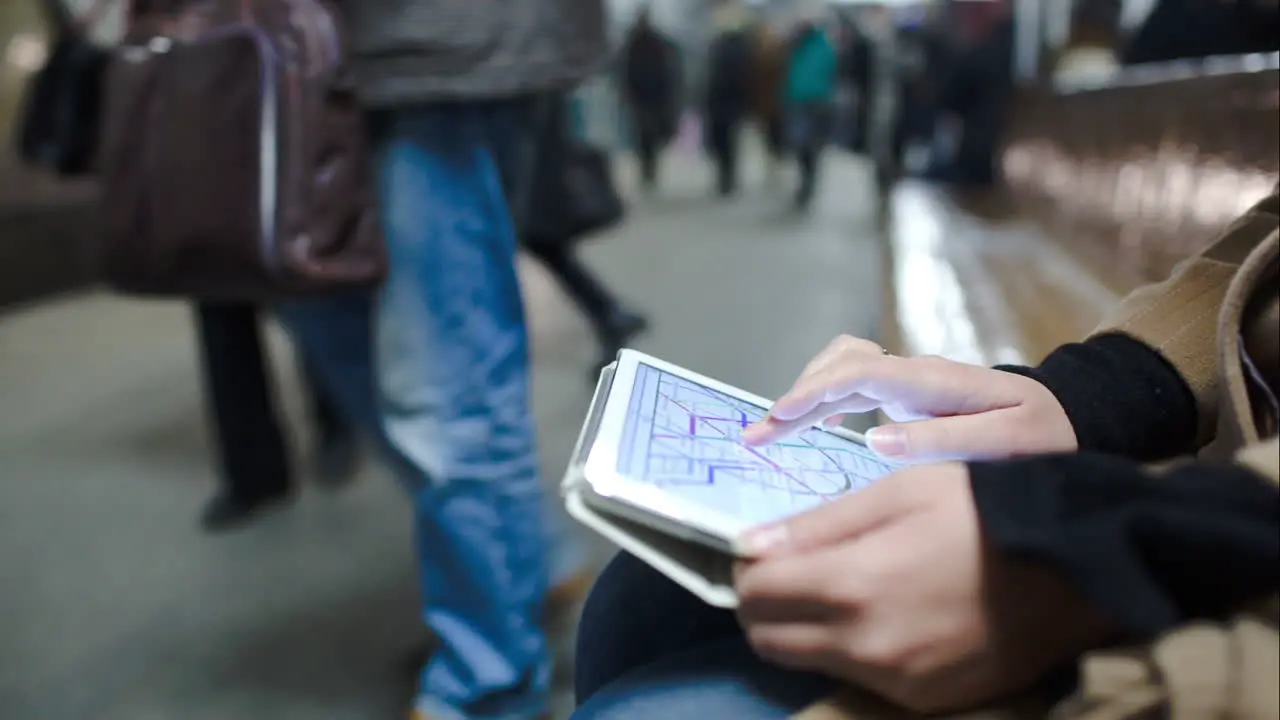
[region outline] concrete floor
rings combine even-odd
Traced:
[[[357,485],[337,495],[306,488],[297,504],[239,533],[213,538],[197,533],[194,515],[214,486],[202,415],[190,317],[184,304],[136,302],[90,293],[0,318],[0,718],[15,720],[249,720],[401,718],[413,688],[412,654],[424,638],[418,623],[407,510],[396,487],[372,462]],[[637,347],[765,395],[780,393],[810,356],[841,331],[875,337],[881,291],[880,239],[875,232],[866,171],[849,159],[832,158],[816,210],[808,218],[786,214],[785,186],[765,183],[761,168],[751,169],[743,196],[728,202],[710,199],[706,169],[688,160],[673,160],[664,189],[655,198],[634,200],[628,224],[586,246],[586,256],[622,294],[650,314],[655,329]],[[588,401],[587,369],[597,352],[583,321],[540,268],[523,264],[535,343],[535,402],[548,484],[559,478]],[[300,405],[286,345],[278,334],[274,338],[285,400],[297,431]],[[568,712],[566,677],[559,705]]]

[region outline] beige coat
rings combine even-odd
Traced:
[[[1158,349],[1179,371],[1196,395],[1201,421],[1198,446],[1201,458],[1236,462],[1280,484],[1280,446],[1277,442],[1275,413],[1260,384],[1265,381],[1273,393],[1280,392],[1280,259],[1280,200],[1275,193],[1238,221],[1207,251],[1181,264],[1167,281],[1138,290],[1122,302],[1098,332],[1121,330]],[[1131,720],[1166,716],[1178,720],[1255,720],[1280,717],[1280,597],[1273,595],[1239,611],[1229,622],[1195,622],[1176,629],[1142,647],[1101,650],[1082,657],[1080,693],[1055,707],[1030,699],[952,716],[977,720],[1051,717],[1066,720]],[[805,710],[792,720],[883,720],[910,716],[851,688],[836,697]]]

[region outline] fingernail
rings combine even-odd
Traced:
[[[798,402],[789,394],[776,400],[770,407],[768,412],[770,417],[776,420],[785,421],[793,420],[798,417],[796,407]]]
[[[880,426],[868,430],[865,434],[869,447],[879,454],[886,457],[897,458],[906,457],[907,450],[906,434],[901,428],[892,426]]]
[[[779,549],[783,547],[788,543],[790,538],[788,529],[785,523],[779,523],[754,529],[745,533],[741,540],[744,549],[749,556],[761,556]]]

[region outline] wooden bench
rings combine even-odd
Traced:
[[[1204,247],[1238,215],[1270,191],[1280,176],[1280,69],[1275,56],[1252,57],[1136,69],[1106,86],[1063,92],[1031,89],[1017,100],[1003,158],[1008,184],[1002,191],[976,196],[959,196],[920,184],[905,183],[893,192],[887,228],[886,345],[902,354],[937,354],[980,364],[1035,363],[1057,346],[1084,336],[1113,304],[1133,288],[1166,275],[1176,261]]]
[[[1082,337],[1123,294],[1139,283],[1135,278],[1100,273],[1053,236],[1045,234],[1031,219],[1016,217],[985,217],[943,191],[915,183],[897,187],[892,202],[893,219],[886,231],[890,297],[886,297],[886,345],[900,354],[934,354],[983,365],[1035,363],[1057,345]]]

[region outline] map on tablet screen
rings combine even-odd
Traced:
[[[746,447],[739,439],[743,429],[766,416],[766,409],[642,363],[638,366],[634,387],[625,420],[617,470],[625,477],[663,488],[690,503],[736,517],[754,526],[798,513],[865,486],[895,470],[895,466],[854,441],[817,429],[807,430],[793,438],[766,447]]]

